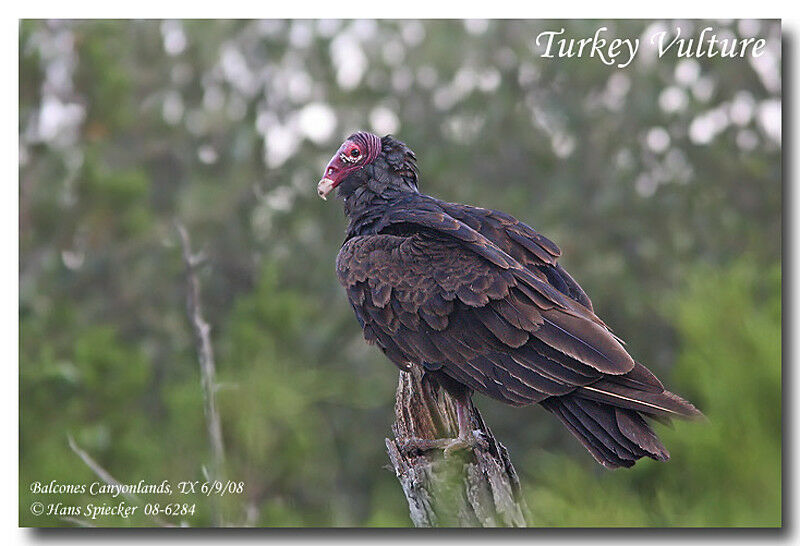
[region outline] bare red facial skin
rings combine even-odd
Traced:
[[[366,155],[359,145],[351,140],[347,140],[341,146],[331,159],[325,170],[324,176],[318,185],[318,193],[321,198],[326,199],[328,194],[349,174],[360,167]]]
[[[318,184],[317,190],[320,197],[326,199],[328,194],[340,184],[349,174],[374,160],[380,150],[380,140],[377,136],[367,133],[356,133],[343,143],[331,159],[327,166],[323,177]]]

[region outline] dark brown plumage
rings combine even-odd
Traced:
[[[476,391],[517,407],[538,403],[559,418],[601,464],[608,467],[630,466],[641,457],[668,460],[668,454],[644,418],[696,417],[702,414],[690,404],[668,391],[648,369],[633,360],[620,341],[595,314],[589,297],[557,261],[561,252],[555,244],[515,218],[497,211],[440,201],[419,193],[415,156],[404,144],[388,136],[381,139],[366,132],[350,136],[332,159],[317,190],[324,197],[337,187],[350,223],[337,260],[337,273],[368,342],[377,344],[400,369],[421,365],[429,373],[450,378],[442,384],[461,386],[462,395]],[[429,447],[460,447],[472,443],[471,431],[462,430],[457,440],[435,443]]]

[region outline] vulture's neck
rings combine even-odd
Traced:
[[[422,196],[417,190],[404,184],[388,183],[383,180],[371,177],[366,183],[360,186],[348,195],[344,196],[344,209],[349,221],[346,236],[346,240],[359,235],[373,235],[377,233],[377,225],[384,215],[394,207]]]

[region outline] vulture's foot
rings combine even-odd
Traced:
[[[457,421],[458,435],[454,438],[444,438],[430,439],[415,437],[408,437],[398,441],[398,447],[408,455],[416,451],[422,452],[441,449],[446,457],[457,451],[476,449],[489,450],[489,444],[483,432],[479,430],[474,429],[471,417],[472,407],[468,396],[453,396]]]
[[[399,444],[399,448],[408,455],[416,451],[423,452],[441,449],[446,457],[448,457],[457,451],[473,449],[477,448],[486,450],[489,446],[487,441],[483,438],[483,434],[480,431],[474,430],[470,433],[461,435],[455,438],[448,438],[428,439],[416,437],[411,437],[403,439]]]

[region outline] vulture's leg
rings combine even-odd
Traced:
[[[488,447],[480,432],[473,429],[471,421],[472,404],[470,400],[472,391],[458,384],[451,384],[453,381],[441,374],[437,374],[437,382],[451,395],[456,412],[458,435],[454,438],[442,438],[430,439],[415,437],[406,438],[400,447],[406,452],[415,451],[427,451],[435,449],[442,449],[447,456],[455,451],[475,448],[479,446],[484,448]]]

